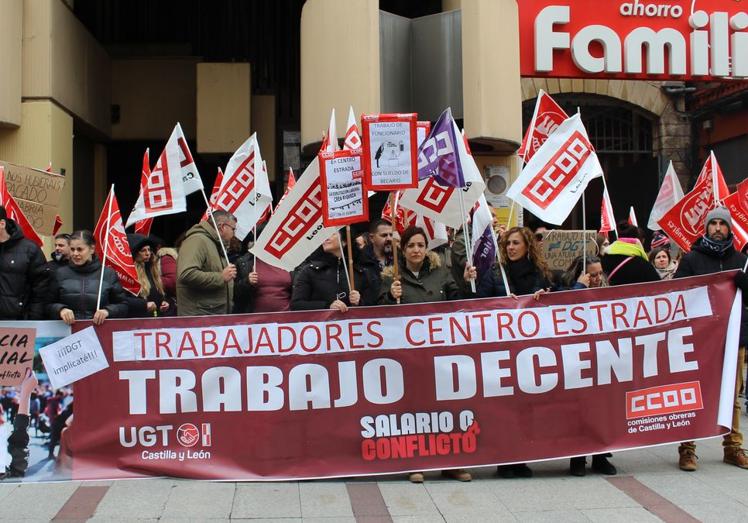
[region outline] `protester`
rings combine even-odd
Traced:
[[[4,207],[0,205],[0,320],[44,320],[45,312],[44,305],[47,298],[50,271],[47,270],[45,257],[37,245],[25,238],[20,228],[12,219],[8,218]]]
[[[373,283],[373,288],[378,290],[381,286],[381,273],[386,268],[392,266],[393,262],[393,250],[392,246],[393,236],[393,227],[388,221],[381,219],[375,221],[370,225],[367,244],[361,251],[361,255],[360,260],[366,263],[372,263],[377,265],[372,266],[372,273],[375,277]]]
[[[229,314],[233,307],[233,287],[236,274],[236,266],[226,262],[221,245],[227,246],[233,237],[237,222],[235,217],[229,211],[213,211],[218,233],[211,220],[205,220],[189,229],[181,246],[177,263],[177,297],[178,315],[183,316]]]
[[[404,303],[408,304],[451,300],[463,298],[449,271],[442,266],[438,256],[427,250],[427,235],[421,227],[408,227],[401,236],[402,254],[399,279],[394,279],[394,268],[390,267],[384,270],[379,302],[383,304]],[[471,481],[471,474],[463,469],[442,470],[443,475],[461,481]],[[409,474],[409,480],[414,483],[421,483],[425,480],[422,472],[414,472]],[[475,276],[475,268],[469,266],[465,268],[463,276],[466,280]]]
[[[286,311],[290,310],[292,287],[292,275],[288,271],[273,266],[260,259],[255,260],[254,254],[249,251],[237,260],[237,277],[234,284],[234,313],[257,313]],[[264,224],[257,230],[258,236],[264,228]]]
[[[611,286],[645,282],[653,282],[660,281],[660,275],[650,263],[642,245],[640,231],[636,226],[630,224],[626,221],[622,221],[617,224],[618,239],[610,245],[602,259],[602,265],[608,281]]]
[[[657,248],[662,248],[670,252],[671,250],[671,243],[669,238],[661,231],[655,231],[651,240],[650,249],[653,250]]]
[[[677,263],[673,260],[669,251],[662,247],[652,249],[648,256],[649,261],[654,267],[656,269],[662,280],[668,280],[672,279],[677,269]]]
[[[67,265],[69,261],[70,249],[69,243],[70,241],[70,234],[64,233],[60,233],[55,236],[54,241],[54,249],[51,254],[49,263],[48,261],[46,267],[51,270],[55,270],[60,267]]]
[[[733,244],[732,223],[730,213],[726,208],[718,207],[708,213],[705,220],[705,234],[696,240],[692,246],[691,251],[683,256],[673,278],[701,275],[736,269],[742,269],[736,274],[735,283],[743,292],[744,297],[748,291],[748,276],[742,271],[746,263],[746,256],[736,251]],[[739,341],[739,346],[732,425],[730,432],[723,437],[723,462],[745,469],[748,468],[748,459],[742,446],[743,436],[739,429],[740,405],[738,394],[743,385],[743,370],[745,358],[745,347],[748,340],[748,314],[746,310],[746,298],[743,303]],[[682,471],[693,471],[697,469],[697,457],[695,453],[696,446],[694,441],[683,442],[679,447],[679,466]]]
[[[10,464],[6,466],[2,479],[18,477],[23,477],[28,469],[29,449],[29,437],[28,433],[30,408],[30,397],[39,383],[32,369],[29,368],[20,386],[19,403],[19,409],[17,414],[13,423],[13,429],[7,441],[7,450],[10,457]]]
[[[176,295],[177,265],[178,253],[176,248],[164,246],[163,241],[159,238],[152,235],[151,238],[155,246],[161,279],[165,294],[169,301],[174,305],[174,309],[173,313],[176,314]]]
[[[145,312],[147,316],[173,316],[173,307],[166,295],[162,280],[158,263],[155,258],[155,245],[151,239],[141,234],[128,234],[127,237],[141,289],[139,293],[139,299],[145,302]]]
[[[591,288],[598,288],[607,286],[604,276],[600,259],[594,256],[586,256],[586,270],[582,271],[582,264],[585,263],[583,256],[577,256],[570,265],[562,276],[561,281],[561,286],[553,290],[571,290]]]
[[[598,256],[601,257],[605,255],[610,245],[610,242],[607,233],[598,233],[596,236],[596,241]]]
[[[80,229],[71,235],[70,246],[71,250],[70,261],[68,265],[57,270],[53,275],[50,296],[50,303],[47,308],[49,319],[61,319],[70,326],[77,320],[92,319],[95,325],[101,325],[107,317],[118,318],[125,317],[129,314],[124,292],[120,284],[117,274],[109,267],[103,267],[103,280],[101,276],[102,266],[94,253],[95,241],[90,231]],[[100,293],[100,304],[97,308]]]
[[[310,261],[300,272],[294,281],[291,300],[291,310],[298,310],[335,309],[341,312],[346,312],[350,306],[358,306],[373,305],[376,300],[377,289],[372,285],[376,277],[367,269],[355,261],[353,268],[354,278],[354,291],[349,290],[348,278],[342,259],[344,246],[337,232],[323,242],[321,252],[317,252]]]
[[[511,294],[518,295],[534,294],[538,296],[552,287],[552,280],[550,272],[542,254],[541,247],[534,234],[531,230],[525,227],[513,227],[506,232],[499,243],[499,247]],[[505,296],[507,292],[497,266],[480,279],[478,286],[478,297]]]
[[[433,252],[427,250],[427,237],[425,231],[419,227],[409,227],[404,232],[400,240],[402,247],[402,255],[399,270],[400,280],[394,279],[394,267],[387,267],[382,274],[382,281],[379,300],[379,304],[394,304],[399,298],[399,303],[421,303],[461,299],[469,296],[463,294],[450,273],[442,264],[440,258]],[[475,267],[467,266],[463,272],[464,279],[475,278]]]

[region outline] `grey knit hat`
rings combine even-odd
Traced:
[[[731,216],[728,209],[723,207],[716,207],[707,214],[705,222],[705,232],[711,220],[719,219],[723,220],[727,224],[730,234],[732,231],[732,223]]]

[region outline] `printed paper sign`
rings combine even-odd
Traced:
[[[28,328],[0,328],[0,385],[5,386],[15,386],[21,383],[27,368],[31,368],[33,364],[35,337],[36,329]]]
[[[418,183],[417,164],[417,116],[414,112],[407,114],[391,114],[369,115],[362,116],[364,158],[366,177],[366,183],[369,189],[377,191],[389,191],[416,187]]]
[[[41,349],[40,353],[50,381],[53,387],[57,389],[77,381],[109,367],[109,364],[93,327],[88,327]]]
[[[320,152],[319,157],[323,204],[323,224],[327,227],[344,225],[368,220],[368,199],[365,194],[364,180],[362,166],[362,153],[360,149],[331,152]]]

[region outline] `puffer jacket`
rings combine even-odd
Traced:
[[[51,303],[47,307],[48,319],[60,319],[60,312],[65,308],[71,309],[75,316],[76,320],[87,319],[92,319],[96,311],[101,271],[101,263],[97,258],[81,266],[70,264],[57,270],[54,274],[50,294]],[[108,310],[110,318],[120,318],[127,317],[128,313],[125,293],[115,272],[110,267],[105,267],[102,284],[100,308]]]
[[[350,307],[349,294],[349,288],[344,266],[341,259],[332,254],[322,252],[309,262],[294,279],[291,302],[291,310],[311,310],[328,309],[337,298]],[[375,305],[378,289],[371,286],[372,277],[367,270],[354,263],[354,286],[361,296],[359,306]]]
[[[702,247],[700,238],[693,245],[691,251],[683,256],[674,275],[674,279],[692,276],[702,275],[737,269],[742,270],[747,259],[745,255],[737,251],[731,245],[721,256]],[[740,346],[746,346],[748,342],[748,308],[746,304],[748,297],[748,293],[743,292],[743,306],[739,339]]]
[[[233,299],[233,281],[225,282],[221,274],[227,264],[223,257],[218,234],[209,222],[203,221],[193,227],[188,231],[180,249],[177,261],[177,304],[179,316],[186,316],[228,314],[232,311]]]
[[[455,282],[449,270],[442,266],[441,259],[436,253],[429,251],[425,259],[417,278],[407,267],[405,261],[401,257],[399,266],[401,283],[403,291],[400,304],[409,304],[456,300],[466,297]],[[382,274],[382,283],[378,303],[383,304],[395,304],[396,300],[391,296],[390,289],[394,279],[394,267],[387,267]]]
[[[45,308],[51,271],[47,270],[45,257],[37,245],[25,238],[22,232],[12,219],[6,219],[6,229],[11,238],[0,244],[0,320],[39,320],[44,319]]]

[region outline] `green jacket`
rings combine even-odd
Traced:
[[[403,290],[401,304],[410,304],[463,299],[463,294],[454,280],[448,269],[442,266],[439,256],[435,253],[429,252],[417,277],[407,269],[405,262],[401,258],[399,267],[400,271],[400,279]],[[389,292],[393,281],[394,271],[393,267],[386,267],[382,274],[382,284],[378,304],[395,304],[396,302]]]
[[[189,229],[179,251],[177,263],[177,308],[179,316],[213,315],[231,313],[233,298],[233,281],[225,283],[221,273],[226,266],[217,232],[209,222],[203,221]]]

